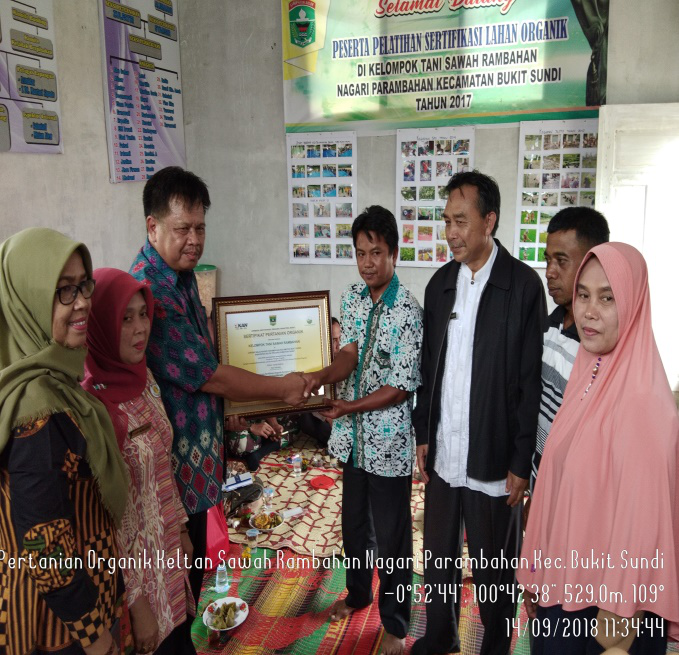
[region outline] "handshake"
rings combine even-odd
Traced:
[[[311,373],[303,373],[295,372],[287,374],[281,378],[281,382],[282,386],[280,399],[287,404],[296,407],[301,407],[305,405],[312,394],[316,394],[319,388],[323,386],[321,379],[321,375],[322,371]]]
[[[309,373],[290,373],[281,378],[283,386],[283,393],[280,399],[287,404],[296,407],[301,407],[305,405],[312,394],[316,395],[319,389],[329,382],[325,380],[327,368],[322,370]],[[334,419],[349,413],[346,401],[326,399],[325,404],[331,405],[331,409],[324,412],[321,415],[329,419]]]

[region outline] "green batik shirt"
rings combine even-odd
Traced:
[[[413,394],[420,383],[420,355],[423,332],[423,314],[419,303],[394,275],[389,285],[377,303],[373,303],[367,286],[363,282],[350,285],[342,294],[340,319],[341,331],[340,348],[357,341],[359,359],[356,369],[343,384],[338,386],[338,397],[348,401],[363,397],[387,385],[410,393],[407,399],[401,403],[383,409],[347,415],[334,420],[328,450],[345,463],[352,452],[354,465],[368,472],[387,477],[407,476],[412,473],[414,434],[411,421]]]

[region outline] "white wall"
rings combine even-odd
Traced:
[[[679,76],[676,71],[679,64],[679,3],[675,0],[648,0],[644,3],[627,0],[611,0],[609,33],[607,104],[642,104],[676,102],[679,98]]]
[[[134,251],[140,247],[145,231],[141,197],[143,185],[139,183],[112,185],[108,182],[108,165],[101,67],[101,50],[97,8],[98,3],[93,0],[63,0],[54,2],[55,46],[58,56],[58,88],[62,110],[61,123],[64,155],[44,155],[0,153],[0,242],[21,229],[33,226],[49,226],[86,243],[90,249],[95,267],[107,265],[127,268],[132,260]]]
[[[341,289],[356,278],[354,267],[289,265],[287,253],[287,191],[282,86],[280,3],[276,0],[178,0],[188,166],[208,182],[214,204],[208,216],[208,243],[203,261],[216,264],[221,268],[220,293],[226,295],[330,288],[335,311]],[[91,248],[95,265],[127,268],[144,237],[141,183],[109,184],[104,120],[97,2],[93,0],[57,0],[54,4],[65,154],[61,156],[0,154],[0,240],[25,227],[46,224],[86,242]],[[675,37],[679,23],[679,3],[674,0],[648,0],[642,7],[627,0],[611,0],[608,93],[609,103],[646,103],[679,101],[679,42]],[[497,178],[504,198],[498,237],[511,250],[512,244],[518,146],[518,125],[477,130],[476,166]],[[395,136],[359,138],[359,203],[394,207]],[[420,300],[432,270],[401,268],[398,274]]]

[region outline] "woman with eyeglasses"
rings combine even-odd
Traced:
[[[96,655],[113,655],[119,652],[122,624],[126,623],[121,570],[111,563],[119,557],[113,530],[122,520],[127,498],[127,476],[109,415],[103,405],[80,387],[86,353],[86,332],[94,287],[90,255],[86,247],[48,228],[29,228],[0,243],[0,618],[0,652],[10,655],[43,652]]]
[[[83,386],[104,403],[114,424],[117,441],[130,475],[129,497],[121,528],[117,534],[119,546],[130,556],[143,560],[145,555],[153,560],[153,565],[123,571],[136,650],[141,654],[154,652],[158,655],[195,655],[190,633],[191,620],[186,615],[196,615],[186,567],[173,564],[179,552],[190,561],[193,549],[186,525],[188,518],[180,498],[170,461],[173,437],[172,428],[161,399],[160,389],[146,365],[146,351],[153,315],[153,298],[150,288],[123,271],[103,267],[94,272],[98,292],[93,298],[87,337],[88,350]]]

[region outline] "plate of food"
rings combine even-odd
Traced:
[[[242,599],[235,597],[226,597],[216,600],[208,605],[203,614],[203,621],[205,625],[213,630],[224,631],[230,630],[238,626],[244,622],[248,615],[249,611],[249,607]]]
[[[261,532],[272,532],[285,522],[284,518],[280,513],[274,512],[262,512],[251,517],[249,522],[251,527],[257,529]]]

